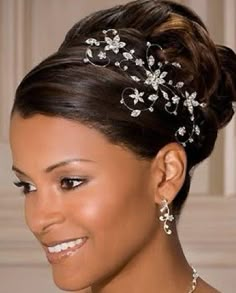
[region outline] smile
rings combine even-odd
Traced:
[[[72,241],[64,242],[60,244],[58,244],[54,246],[48,247],[48,252],[51,253],[58,253],[62,251],[70,250],[70,249],[80,245],[83,244],[83,243],[85,239],[83,238],[79,238],[76,240]]]
[[[67,259],[74,256],[86,242],[88,238],[86,237],[82,237],[84,238],[79,238],[75,240],[72,240],[59,243],[53,246],[48,246],[45,248],[46,252],[47,260],[48,258],[49,263],[54,264],[58,264]]]

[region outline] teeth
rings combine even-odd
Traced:
[[[79,238],[81,239],[78,239],[74,242],[76,242],[76,245],[81,244],[83,241],[83,239]]]
[[[63,250],[69,249],[68,248],[68,244],[66,243],[65,243],[61,244],[62,251]]]
[[[48,251],[51,253],[56,253],[69,249],[67,248],[72,248],[76,246],[77,245],[81,244],[84,241],[82,240],[84,239],[80,238],[74,241],[65,242],[51,247],[48,247]]]

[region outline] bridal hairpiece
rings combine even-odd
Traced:
[[[122,91],[120,103],[130,110],[132,117],[138,117],[142,112],[147,111],[154,112],[154,106],[161,97],[165,103],[164,108],[167,113],[174,115],[178,115],[178,111],[181,104],[184,109],[186,109],[189,116],[189,124],[181,126],[176,130],[175,135],[177,141],[184,146],[188,143],[194,143],[194,135],[200,136],[200,127],[196,124],[195,113],[195,108],[200,107],[204,108],[207,105],[196,100],[197,96],[196,92],[189,93],[187,90],[183,90],[185,84],[182,80],[176,83],[168,76],[171,70],[179,70],[182,68],[180,63],[176,62],[160,61],[156,60],[154,56],[150,53],[152,47],[162,50],[161,46],[147,42],[146,60],[135,57],[135,49],[128,50],[126,43],[121,40],[117,30],[113,29],[103,30],[104,40],[98,40],[94,38],[90,38],[85,41],[88,46],[86,50],[86,55],[83,61],[99,67],[115,66],[126,72],[133,81],[137,83],[137,87],[127,87]],[[138,66],[137,71],[143,70],[146,76],[144,79],[136,75],[129,73],[130,66]],[[142,91],[137,88],[143,85],[149,87],[153,94],[148,94]],[[109,54],[113,54],[117,57],[115,62],[110,61]]]

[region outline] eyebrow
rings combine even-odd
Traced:
[[[85,159],[81,159],[75,158],[77,159],[71,159],[59,162],[48,167],[44,170],[44,172],[49,173],[58,168],[68,165],[72,163],[78,162],[82,162],[95,163],[94,161]],[[26,176],[28,177],[25,173],[15,166],[13,164],[12,169],[12,170],[24,176]]]

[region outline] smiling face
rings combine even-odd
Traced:
[[[25,119],[14,113],[11,123],[11,131],[10,136],[14,168],[25,193],[25,212],[27,224],[36,237],[42,244],[52,265],[54,280],[58,286],[66,290],[78,290],[112,277],[135,258],[153,238],[157,230],[158,225],[155,200],[151,178],[151,162],[147,160],[141,160],[132,152],[120,146],[112,144],[98,131],[80,123],[60,118],[38,115]],[[49,254],[47,245],[51,247]],[[64,244],[56,246],[59,242]]]

